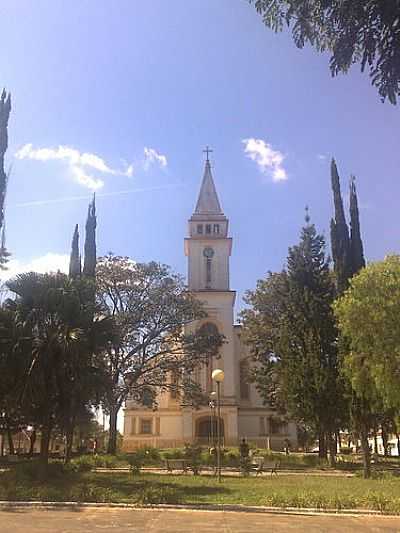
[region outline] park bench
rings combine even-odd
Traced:
[[[272,477],[272,474],[277,474],[280,465],[278,461],[265,459],[263,456],[252,456],[252,469],[255,470],[256,474],[257,475],[263,472],[270,472]]]
[[[187,461],[184,459],[165,459],[165,465],[168,472],[171,472],[175,470],[180,470],[185,473],[186,473],[187,469]]]

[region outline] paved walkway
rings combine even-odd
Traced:
[[[335,533],[400,532],[400,517],[387,517],[303,516],[226,512],[215,511],[207,512],[202,511],[142,510],[102,508],[74,510],[36,510],[20,509],[0,511],[0,533],[98,533],[136,533],[140,532],[155,533],[248,533],[282,532]]]

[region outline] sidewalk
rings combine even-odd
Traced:
[[[150,509],[146,510],[118,509],[109,508],[101,509],[90,509],[60,510],[17,509],[0,512],[1,533],[77,533],[98,532],[125,533],[213,533],[217,532],[228,533],[265,533],[265,531],[282,532],[332,533],[343,532],[361,533],[374,532],[394,533],[400,530],[400,517],[364,516],[357,517],[349,516],[314,516],[262,515],[257,514],[216,511],[183,511]]]

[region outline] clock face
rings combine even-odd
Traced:
[[[206,247],[203,251],[203,255],[207,258],[212,258],[214,254],[214,250],[210,247]]]

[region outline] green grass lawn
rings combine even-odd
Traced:
[[[143,474],[135,477],[129,473],[111,473],[79,472],[58,474],[45,482],[15,471],[0,473],[0,500],[78,501],[95,502],[156,503],[191,503],[238,504],[289,507],[311,507],[340,509],[347,508],[365,508],[400,514],[400,478],[390,476],[380,479],[366,480],[359,478],[278,475],[259,478],[239,478],[225,477],[220,485],[215,478],[208,476]]]

